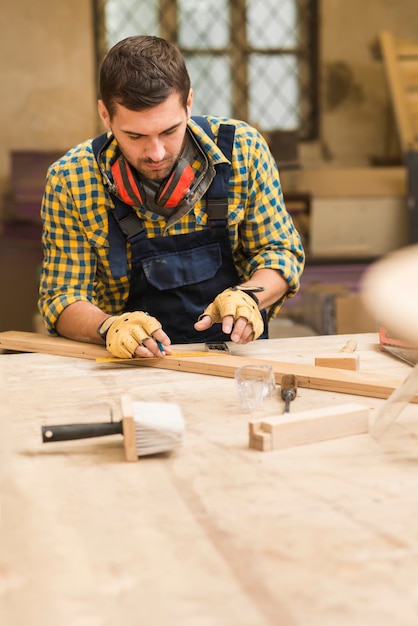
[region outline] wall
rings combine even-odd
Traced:
[[[4,206],[4,193],[8,187],[10,165],[9,152],[15,149],[56,149],[65,151],[74,144],[96,133],[96,97],[92,16],[90,0],[72,0],[68,2],[58,2],[54,0],[19,0],[5,3],[0,22],[1,128],[0,167],[0,197]]]
[[[0,47],[2,91],[1,113],[2,139],[0,150],[0,199],[7,185],[9,172],[9,151],[13,149],[40,148],[64,149],[94,134],[97,130],[92,3],[87,0],[73,0],[67,3],[50,0],[8,2],[3,10],[0,25]],[[415,2],[405,0],[321,0],[320,53],[321,139],[301,147],[302,164],[308,167],[332,167],[369,165],[371,157],[382,159],[398,155],[397,138],[393,125],[382,63],[373,57],[372,47],[380,30],[388,29],[398,37],[417,38]]]
[[[321,140],[305,149],[305,164],[314,160],[316,164],[331,167],[371,165],[371,159],[385,160],[399,156],[399,149],[382,62],[375,58],[373,51],[377,36],[383,30],[388,30],[396,37],[418,40],[417,21],[417,4],[408,0],[321,0],[320,48],[321,64]]]
[[[0,218],[11,212],[7,200],[10,189],[10,151],[15,150],[31,150],[46,149],[63,153],[74,144],[96,134],[97,126],[92,10],[90,0],[72,0],[66,3],[53,0],[17,0],[3,4],[0,23],[1,129],[0,162]],[[37,298],[38,269],[42,259],[39,226],[14,223],[2,226],[0,221],[0,330],[32,330]]]

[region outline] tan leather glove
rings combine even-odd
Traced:
[[[119,316],[112,316],[106,319],[101,325],[98,330],[99,335],[106,340],[106,348],[113,356],[121,358],[129,358],[133,356],[136,348],[147,338],[152,338],[152,334],[162,327],[158,320],[144,312],[140,311],[136,311],[123,314]]]
[[[212,319],[213,323],[221,322],[225,316],[232,316],[235,322],[240,317],[245,318],[252,325],[254,333],[254,339],[256,339],[263,333],[264,327],[264,322],[260,312],[255,301],[249,294],[237,287],[227,289],[218,295],[214,300],[205,310],[201,316],[199,316],[199,321],[204,315],[209,315]]]

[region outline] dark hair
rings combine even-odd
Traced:
[[[111,118],[115,112],[115,105],[119,104],[131,110],[138,111],[147,109],[162,103],[173,93],[178,93],[185,108],[190,88],[190,80],[184,59],[178,48],[164,39],[154,36],[131,36],[115,44],[107,54],[101,66],[99,83],[100,91],[100,96]]]

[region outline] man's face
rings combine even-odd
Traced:
[[[192,95],[192,90],[189,95],[186,111],[183,106],[177,93],[170,95],[163,103],[143,111],[132,111],[118,104],[114,115],[111,120],[102,100],[98,102],[99,114],[106,128],[112,132],[124,157],[142,176],[152,180],[162,180],[169,174],[180,154],[184,145],[187,121],[191,111]]]

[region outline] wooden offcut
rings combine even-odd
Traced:
[[[249,421],[249,447],[261,451],[270,451],[344,437],[367,433],[368,431],[369,411],[368,407],[358,404],[351,403],[342,405],[330,406],[289,414],[272,417],[259,421]]]
[[[264,360],[232,355],[221,356],[177,357],[168,359],[164,357],[148,358],[137,358],[127,361],[122,359],[120,364],[113,362],[109,364],[98,364],[97,367],[149,367],[233,378],[238,367],[255,364],[268,364],[272,367],[276,383],[280,385],[283,374],[293,374],[297,379],[300,387],[379,398],[387,398],[402,383],[402,379],[393,377],[379,376],[365,372],[356,372],[298,363]],[[62,338],[50,337],[41,334],[15,331],[0,332],[0,349],[28,352],[39,352],[49,354],[90,359],[92,360],[109,356],[107,350],[103,347]],[[418,402],[418,395],[411,401]]]
[[[315,365],[324,367],[344,369],[354,371],[358,370],[359,366],[359,359],[358,355],[353,356],[349,356],[337,354],[331,355],[319,356],[315,358]]]
[[[342,348],[340,352],[315,357],[315,365],[319,366],[328,367],[357,371],[359,367],[359,355],[354,353],[357,348],[357,343],[353,340],[349,340]]]

